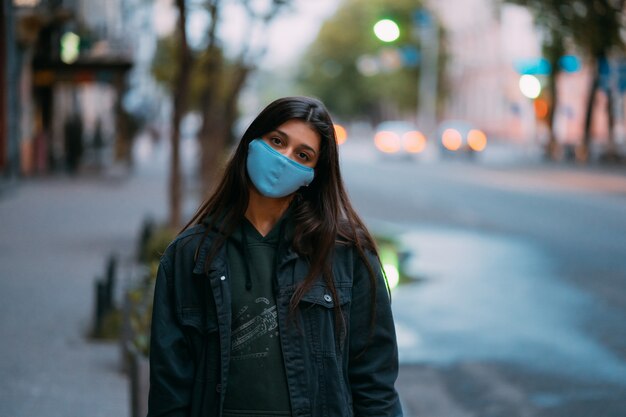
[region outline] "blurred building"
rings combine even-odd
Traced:
[[[150,109],[150,93],[156,90],[150,85],[149,68],[151,56],[156,42],[152,24],[151,3],[140,0],[12,0],[3,2],[2,28],[3,53],[8,58],[2,62],[3,107],[0,107],[0,127],[5,133],[0,140],[0,173],[6,175],[32,175],[67,169],[73,171],[82,166],[99,166],[116,161],[130,161],[131,139],[139,120],[148,116],[144,113]],[[141,92],[147,92],[146,99],[137,99],[144,96]]]
[[[14,82],[17,70],[14,36],[13,15],[13,10],[9,2],[4,1],[0,7],[0,172],[8,176],[15,176],[19,169],[17,146],[19,145],[16,122],[16,101],[18,87]]]
[[[450,92],[443,116],[447,118],[468,120],[485,130],[490,136],[524,143],[543,142],[546,134],[545,126],[536,120],[536,104],[522,94],[519,87],[520,74],[516,69],[519,63],[539,60],[541,56],[541,35],[534,24],[532,15],[526,8],[493,0],[431,0],[429,5],[442,21],[446,31],[446,46],[449,57],[447,79]],[[583,62],[578,70],[568,73],[562,73],[559,78],[559,105],[555,114],[556,135],[561,142],[578,143],[583,135],[585,107],[590,81],[589,67]],[[607,137],[606,111],[604,106],[599,106],[595,113],[592,135],[601,142]],[[623,106],[616,110],[616,120],[623,120]],[[618,128],[618,138],[623,131]]]
[[[513,64],[515,60],[541,57],[540,41],[533,24],[532,17],[525,8],[511,5],[504,5],[493,0],[437,0],[429,3],[442,22],[446,30],[447,46],[449,57],[447,80],[450,88],[450,95],[443,117],[468,120],[484,129],[489,135],[521,140],[528,136],[528,119],[534,117],[534,110],[531,102],[522,95],[518,87],[519,76]]]

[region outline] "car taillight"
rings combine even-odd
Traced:
[[[393,132],[389,131],[381,131],[376,134],[374,139],[376,147],[381,151],[385,153],[395,153],[399,151],[401,147],[400,138],[398,135]]]
[[[469,145],[472,150],[479,152],[485,149],[487,142],[487,138],[485,134],[481,130],[473,129],[469,131],[467,140]]]
[[[442,143],[445,148],[451,151],[456,151],[461,147],[462,143],[462,136],[460,132],[452,128],[448,128],[443,131],[441,138]]]
[[[426,143],[426,139],[422,133],[418,131],[410,131],[403,134],[403,142],[404,148],[407,152],[412,153],[417,153],[421,152],[425,149]]]

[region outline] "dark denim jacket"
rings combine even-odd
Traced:
[[[308,264],[286,244],[287,248],[279,254],[276,297],[280,335],[293,416],[328,417],[359,416],[402,416],[402,411],[394,385],[398,370],[396,338],[387,290],[382,274],[377,274],[375,321],[371,327],[371,286],[366,267],[352,246],[337,245],[333,261],[333,271],[339,300],[333,298],[321,279],[303,298],[296,317],[297,325],[289,316],[289,303],[295,287],[306,275]],[[224,393],[227,388],[231,337],[231,309],[229,275],[225,248],[216,256],[205,275],[204,260],[211,242],[211,234],[203,243],[196,263],[193,256],[205,230],[200,225],[187,230],[171,243],[161,259],[155,290],[151,332],[149,417],[165,416],[208,417],[221,415]],[[347,337],[339,342],[336,336],[334,307],[337,302],[342,307]],[[377,273],[380,267],[373,254],[369,260]]]

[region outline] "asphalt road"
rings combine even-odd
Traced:
[[[595,416],[626,417],[626,202],[626,170],[543,164],[535,155],[512,157],[504,152],[487,154],[473,162],[465,160],[442,160],[432,151],[417,160],[392,160],[380,158],[367,146],[353,144],[342,148],[343,174],[353,202],[370,227],[378,233],[396,236],[401,245],[413,255],[406,267],[417,280],[394,291],[394,306],[402,366],[398,387],[410,416]]]

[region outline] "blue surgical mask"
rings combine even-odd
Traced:
[[[297,190],[302,186],[308,186],[312,181],[314,177],[314,169],[298,163],[276,151],[262,139],[254,139],[249,144],[247,163],[247,170],[251,180],[254,185],[259,192],[266,197],[277,198],[288,196]]]

